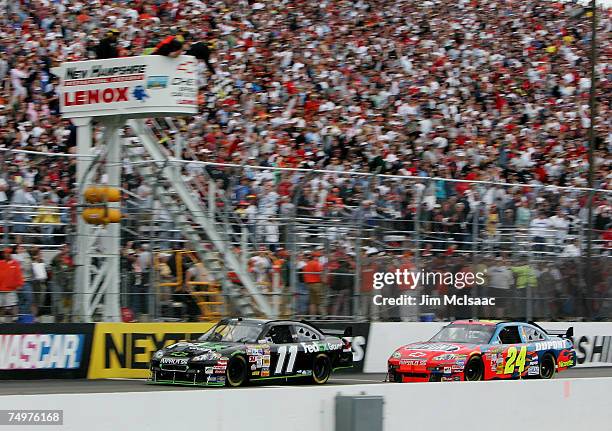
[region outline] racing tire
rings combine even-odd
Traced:
[[[226,386],[234,387],[238,387],[243,385],[247,382],[248,378],[248,372],[247,363],[244,357],[240,356],[236,356],[231,358],[228,364],[226,371]]]
[[[328,356],[323,353],[319,353],[314,357],[312,367],[312,382],[316,384],[325,384],[329,379],[331,375],[332,371],[331,362]]]
[[[465,366],[464,371],[464,381],[480,381],[484,379],[484,365],[482,360],[479,356],[471,357]]]
[[[554,357],[551,353],[546,353],[543,357],[539,367],[539,379],[551,379],[554,377],[556,369],[556,361]]]

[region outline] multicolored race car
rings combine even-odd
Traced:
[[[350,341],[351,327],[347,328],[341,335],[332,335],[331,331],[323,332],[311,324],[297,321],[232,318],[222,320],[196,341],[175,343],[160,350],[153,355],[150,367],[151,375],[148,383],[202,386],[241,386],[250,382],[296,378],[301,378],[315,384],[325,384],[335,369],[348,368],[354,364]]]
[[[552,379],[556,373],[576,365],[576,354],[570,338],[573,334],[573,328],[569,328],[565,334],[555,334],[546,331],[535,323],[462,320],[447,325],[428,341],[406,345],[397,349],[388,360],[388,380],[394,382],[469,381],[525,378],[529,377],[545,379]]]

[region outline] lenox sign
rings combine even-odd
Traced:
[[[194,77],[197,64],[191,56],[182,56],[175,59],[162,56],[139,56],[102,60],[98,60],[64,63],[51,71],[60,78],[61,110],[63,118],[90,117],[121,115],[127,118],[150,117],[157,115],[183,114],[188,115],[197,113],[197,81]]]

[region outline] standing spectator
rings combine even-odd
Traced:
[[[567,215],[563,209],[559,208],[554,216],[549,218],[549,222],[550,228],[554,230],[555,251],[561,251],[566,238],[569,232],[570,225],[570,221]]]
[[[117,29],[111,29],[107,31],[106,35],[99,43],[95,50],[96,55],[97,59],[108,59],[115,58],[119,57],[119,52],[117,47],[118,41],[118,37],[120,33]]]
[[[487,279],[489,291],[488,296],[493,297],[497,300],[493,311],[495,315],[490,317],[503,318],[508,318],[512,317],[506,314],[512,303],[513,294],[512,290],[514,283],[514,277],[513,273],[504,262],[503,257],[496,257],[494,263],[487,269]]]
[[[25,233],[28,229],[28,224],[31,220],[31,214],[37,204],[37,202],[32,192],[33,188],[31,183],[24,183],[24,184],[14,192],[11,202],[13,206],[13,233]]]
[[[349,260],[349,256],[340,251],[337,254],[337,259],[336,264],[333,270],[332,281],[330,285],[330,289],[333,293],[333,298],[331,298],[331,307],[330,314],[334,316],[350,316],[350,303],[351,293],[354,283],[354,264]]]
[[[23,275],[18,261],[14,260],[11,256],[12,252],[12,248],[5,248],[0,258],[0,323],[10,323],[15,321],[18,311],[17,307],[18,303],[18,297],[16,291],[22,287],[23,283]]]
[[[74,264],[70,252],[69,245],[65,244],[60,247],[59,252],[53,258],[51,262],[52,286],[52,305],[54,309],[54,314],[58,322],[70,322],[72,319],[72,308],[74,280]]]
[[[309,315],[325,314],[324,304],[323,306],[324,296],[322,278],[323,266],[320,262],[318,257],[319,253],[317,252],[312,252],[308,254],[309,257],[305,265],[302,270],[304,275],[304,281],[307,287],[309,294]]]
[[[536,217],[531,222],[529,227],[529,231],[530,237],[534,244],[534,250],[538,252],[546,251],[547,241],[549,234],[550,222],[548,218],[546,218],[544,213],[541,210]]]
[[[49,307],[47,307],[48,298],[47,281],[48,276],[46,267],[41,250],[38,248],[33,248],[31,251],[32,269],[33,277],[32,281],[33,303],[33,312],[36,317],[44,315],[50,314]]]
[[[19,303],[19,313],[22,315],[34,315],[32,306],[33,302],[32,278],[33,280],[32,261],[30,255],[22,244],[17,244],[13,249],[12,259],[18,262],[22,272],[23,284],[18,293]]]

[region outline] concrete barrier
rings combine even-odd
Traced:
[[[384,396],[384,431],[463,429],[477,428],[514,431],[518,429],[568,431],[590,429],[612,429],[612,412],[610,405],[612,390],[612,378],[585,378],[581,379],[559,379],[548,381],[515,381],[391,384],[312,387],[308,386],[231,389],[198,389],[183,391],[165,391],[129,393],[66,394],[23,396],[0,396],[1,409],[64,409],[64,427],[46,426],[46,430],[79,431],[115,430],[164,431],[169,429],[219,431],[234,431],[242,428],[251,431],[334,431],[334,398],[339,393],[346,395],[364,394]]]

